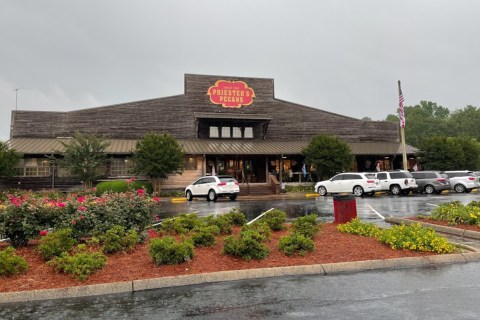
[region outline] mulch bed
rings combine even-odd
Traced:
[[[464,230],[468,230],[480,232],[480,226],[476,225],[459,224],[457,225],[449,225],[448,222],[439,220],[432,220],[428,218],[419,219],[418,217],[410,217],[406,219],[413,220],[420,222],[428,223],[438,225],[445,226],[462,229]]]
[[[0,283],[0,292],[6,292],[56,288],[106,283],[171,276],[206,273],[220,271],[317,264],[384,259],[433,255],[433,253],[423,253],[406,250],[394,250],[374,239],[341,233],[336,229],[336,225],[331,223],[325,223],[315,239],[315,251],[302,256],[288,257],[276,248],[279,238],[288,234],[287,230],[272,233],[271,240],[265,244],[271,250],[267,259],[246,261],[242,259],[220,254],[224,243],[219,238],[215,246],[204,248],[195,248],[195,256],[191,261],[177,265],[161,266],[155,266],[149,256],[147,243],[138,245],[134,252],[128,253],[110,254],[105,268],[92,275],[88,280],[81,282],[68,275],[56,272],[49,266],[45,262],[39,253],[35,251],[35,245],[34,241],[26,247],[17,249],[17,253],[25,258],[30,266],[27,273],[10,277],[2,277]],[[1,249],[7,245],[3,243],[0,247]]]

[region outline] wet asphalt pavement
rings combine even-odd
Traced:
[[[480,262],[426,268],[374,271],[351,274],[323,276],[319,275],[259,279],[151,290],[142,292],[95,297],[0,305],[0,319],[199,319],[478,319],[480,312]],[[307,198],[303,196],[280,200],[264,199],[240,199],[236,201],[220,200],[214,203],[199,199],[192,202],[174,203],[164,200],[161,205],[161,218],[194,212],[202,216],[225,213],[235,207],[245,212],[249,221],[270,208],[278,208],[287,212],[290,218],[316,212],[323,221],[333,221],[333,197]],[[356,199],[358,218],[381,225],[385,224],[378,214],[404,217],[429,214],[436,204],[457,200],[465,203],[480,199],[480,193],[460,194],[450,193],[439,195],[412,195],[403,197],[383,195]]]

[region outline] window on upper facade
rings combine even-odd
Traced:
[[[253,138],[253,127],[245,127],[244,134],[244,138]]]
[[[219,138],[219,128],[215,126],[210,126],[210,130],[209,135],[210,138]]]
[[[223,138],[231,138],[231,127],[222,127],[221,136]]]
[[[16,175],[21,176],[50,176],[50,160],[45,158],[27,158],[25,159],[20,159],[16,167]]]
[[[242,138],[242,131],[240,127],[233,127],[232,132],[232,137],[235,138]]]
[[[196,156],[186,156],[185,158],[184,169],[187,170],[196,170],[197,168],[197,160]]]

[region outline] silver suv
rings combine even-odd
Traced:
[[[475,189],[479,188],[479,182],[477,177],[473,171],[461,170],[457,171],[449,171],[441,172],[446,174],[450,180],[450,184],[452,189],[459,193],[464,193],[464,192],[468,193]]]
[[[387,191],[394,195],[407,194],[418,189],[418,185],[412,175],[408,171],[400,170],[396,170],[392,171],[384,171],[375,173],[377,179],[379,180],[382,191]]]
[[[440,194],[444,190],[450,190],[450,185],[449,178],[445,175],[443,175],[436,171],[418,171],[414,172],[410,172],[415,179],[418,185],[418,192],[424,192],[427,194],[434,194],[432,193]]]

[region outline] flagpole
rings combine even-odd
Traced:
[[[404,170],[408,170],[407,157],[406,152],[405,131],[405,117],[403,107],[403,102],[402,100],[401,103],[400,108],[403,109],[399,111],[403,114],[400,115],[403,116],[403,121],[401,118],[400,125],[401,140],[402,148],[403,169]],[[401,84],[400,80],[398,80],[398,84],[399,96],[403,100],[403,95],[401,89]]]

